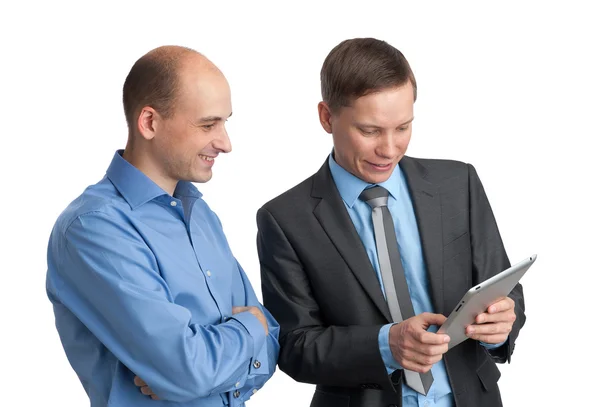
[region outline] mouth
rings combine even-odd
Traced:
[[[217,156],[209,156],[203,155],[199,155],[199,157],[203,160],[210,162],[213,162],[216,157]]]
[[[390,170],[392,166],[392,163],[382,164],[372,163],[367,161],[367,162],[372,169],[376,171],[379,171],[384,172]]]

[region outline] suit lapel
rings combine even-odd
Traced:
[[[327,160],[314,177],[312,196],[321,200],[314,210],[314,214],[338,251],[376,306],[388,321],[393,322],[390,313],[375,272],[371,264],[363,245],[332,178]]]
[[[443,266],[442,219],[441,206],[437,188],[427,180],[427,169],[415,159],[406,156],[399,162],[407,180],[418,226],[425,264],[430,283],[434,309],[438,312],[443,312],[444,297],[443,292]]]

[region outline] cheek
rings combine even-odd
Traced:
[[[375,150],[375,146],[371,145],[368,141],[358,142],[353,144],[352,148],[353,150],[353,154],[356,160],[362,160],[369,157],[373,155]]]
[[[187,157],[190,158],[198,155],[202,148],[205,143],[202,143],[202,135],[191,132],[186,133],[182,133],[178,135],[173,140],[173,148],[177,149],[178,153],[183,157]]]
[[[399,140],[398,146],[399,150],[403,151],[404,152],[406,151],[408,146],[411,139],[412,134],[410,133],[409,133],[403,137]]]
[[[371,154],[374,149],[374,137],[373,139],[365,137],[357,131],[355,132],[349,132],[348,137],[346,140],[346,149],[348,150],[349,154],[358,158]]]
[[[341,134],[334,134],[334,145],[335,143],[337,153],[341,156],[340,158],[349,165],[359,165],[361,161],[373,155],[375,148],[375,138],[368,138],[357,132],[350,129]]]

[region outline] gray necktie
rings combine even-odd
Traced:
[[[378,259],[385,292],[389,309],[394,322],[399,322],[415,316],[402,264],[393,222],[387,203],[389,193],[385,188],[378,186],[364,190],[360,195],[360,199],[366,202],[372,209],[372,216]],[[404,369],[404,375],[407,385],[421,394],[426,395],[433,382],[432,372],[420,373]]]

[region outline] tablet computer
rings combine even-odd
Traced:
[[[498,274],[471,288],[463,297],[438,331],[438,333],[444,333],[450,336],[448,350],[469,338],[466,335],[466,327],[474,322],[477,316],[485,311],[488,307],[509,294],[521,278],[535,261],[537,257],[535,254],[529,257]]]

